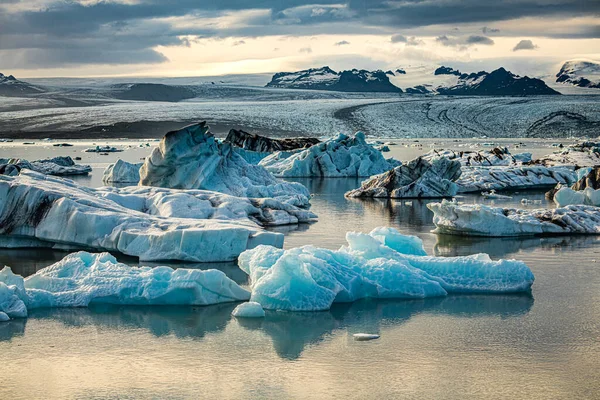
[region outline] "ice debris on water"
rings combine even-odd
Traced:
[[[380,338],[380,335],[376,334],[360,333],[355,333],[357,334],[353,334],[353,336],[354,340],[359,341],[366,341],[378,339]]]

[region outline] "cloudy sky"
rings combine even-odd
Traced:
[[[382,69],[429,64],[444,64],[470,71],[504,66],[520,74],[540,75],[555,70],[563,60],[578,58],[600,60],[600,0],[590,0],[252,0],[0,0],[0,71],[22,77],[71,76],[195,76],[285,71],[327,65],[335,69],[357,68]]]

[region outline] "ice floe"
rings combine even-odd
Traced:
[[[545,209],[529,210],[492,207],[484,205],[460,204],[444,200],[440,203],[431,203],[426,206],[435,213],[433,221],[436,227],[434,232],[438,233],[471,236],[521,236],[571,234],[600,234],[600,208],[586,205],[571,205],[555,209]]]
[[[283,235],[262,230],[259,225],[276,225],[310,221],[317,217],[309,211],[274,199],[255,199],[239,198],[209,191],[182,191],[169,189],[136,187],[92,189],[78,185],[72,181],[23,170],[19,176],[0,176],[0,247],[41,247],[116,251],[145,260],[184,260],[202,262],[234,260],[242,251],[260,244],[266,244],[282,247]]]
[[[529,290],[534,280],[532,272],[522,261],[504,260],[493,261],[485,254],[451,258],[427,256],[420,238],[403,235],[393,228],[376,228],[369,234],[350,232],[345,236],[349,245],[336,251],[309,246],[283,250],[268,246],[259,246],[240,255],[239,266],[250,276],[252,293],[251,300],[260,303],[264,309],[300,311],[328,310],[334,302],[350,302],[363,298],[421,298],[446,295],[453,292],[503,293]]]
[[[507,147],[496,147],[489,151],[484,150],[478,151],[433,150],[422,156],[426,159],[431,160],[435,158],[444,157],[453,160],[457,160],[464,166],[510,166],[521,165],[522,163],[531,161],[532,153],[520,153],[512,155]]]
[[[70,156],[61,156],[52,158],[33,161],[30,162],[22,159],[0,159],[0,165],[6,164],[15,166],[19,169],[27,169],[49,175],[65,176],[74,175],[88,175],[93,169],[88,165],[84,165],[76,164]],[[6,173],[4,174],[11,175]]]
[[[124,161],[120,159],[115,163],[109,165],[105,170],[103,174],[103,183],[128,183],[137,184],[140,179],[140,175],[139,171],[142,165],[142,163],[135,164]]]
[[[265,311],[259,303],[250,301],[251,302],[246,302],[239,305],[233,310],[232,315],[238,318],[260,318],[265,317]]]
[[[517,166],[511,167],[497,166],[491,167],[463,167],[461,176],[456,182],[459,186],[459,193],[472,192],[480,192],[484,190],[533,189],[545,188],[554,186],[557,184],[571,184],[576,181],[576,173],[572,167]]]
[[[60,261],[24,279],[19,275],[13,274],[9,267],[5,267],[0,273],[0,311],[12,318],[26,317],[28,309],[55,307],[84,307],[94,303],[105,303],[125,305],[206,305],[229,302],[248,300],[250,296],[249,292],[242,288],[220,271],[214,269],[206,270],[163,267],[133,267],[120,263],[110,253],[101,253],[93,254],[82,251],[68,255]]]
[[[399,166],[382,174],[374,176],[363,182],[360,188],[347,192],[346,197],[373,197],[396,198],[428,198],[451,197],[457,194],[459,187],[455,182],[461,176],[461,164],[457,161],[446,158],[435,158],[430,161],[420,157],[404,165]]]
[[[310,195],[307,189],[299,183],[284,182],[277,179],[263,167],[249,164],[228,144],[221,144],[216,141],[205,121],[179,130],[167,133],[145,162],[140,170],[140,185],[180,189],[202,189],[215,191],[240,197],[259,198],[273,198],[299,206],[308,206]]]
[[[124,150],[111,146],[107,145],[105,146],[101,146],[97,145],[97,146],[85,149],[84,152],[95,153],[106,153],[117,152],[121,152]]]
[[[366,142],[364,133],[358,132],[352,136],[341,134],[336,138],[314,145],[307,149],[287,157],[277,153],[263,159],[259,164],[278,177],[367,177],[382,173],[397,166],[398,162],[394,160],[386,160],[381,152]]]

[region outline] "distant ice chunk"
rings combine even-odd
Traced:
[[[0,273],[0,310],[12,318],[27,317],[27,309],[55,307],[85,307],[93,303],[105,303],[125,305],[205,305],[248,300],[250,296],[249,292],[242,288],[220,271],[213,269],[207,270],[161,267],[133,267],[120,263],[109,253],[96,253],[78,252],[69,255],[60,261],[39,271],[25,279],[13,274],[7,266]],[[23,289],[19,294],[15,285],[9,286],[3,281],[8,280],[20,280]]]
[[[512,155],[507,147],[496,147],[491,150],[471,151],[439,150],[432,150],[422,156],[424,159],[431,160],[442,157],[458,161],[464,166],[481,166],[485,167],[494,166],[514,166],[519,165],[525,162],[531,161],[531,153],[523,153]]]
[[[316,144],[309,148],[290,156],[282,157],[278,152],[263,159],[259,164],[278,177],[367,177],[382,173],[399,165],[394,161],[389,161],[384,158],[381,152],[366,142],[364,133],[358,131],[353,137],[341,134],[336,138]]]
[[[521,236],[571,234],[600,234],[600,208],[591,206],[579,205],[580,206],[571,205],[555,209],[546,209],[530,210],[499,208],[482,205],[472,205],[460,204],[443,200],[441,203],[431,203],[426,206],[435,213],[433,221],[436,226],[436,233],[470,236]]]
[[[88,175],[93,169],[88,165],[84,165],[76,164],[70,156],[61,156],[57,157],[33,161],[31,162],[21,159],[0,159],[0,165],[4,164],[13,165],[21,169],[27,169],[48,175],[64,176],[75,175]],[[10,175],[10,173],[6,173],[5,174]]]
[[[358,333],[354,334],[353,335],[354,340],[359,341],[366,341],[378,339],[380,338],[380,335],[376,334]]]
[[[346,236],[348,246],[336,251],[309,246],[283,250],[267,246],[259,246],[240,255],[239,266],[250,275],[252,292],[251,300],[260,303],[263,308],[296,311],[328,310],[334,302],[350,302],[363,298],[422,298],[446,295],[450,292],[500,293],[525,291],[529,290],[534,280],[533,274],[523,262],[512,260],[493,261],[485,254],[450,258],[426,256],[421,241],[415,237],[406,237],[393,228],[377,228],[369,234],[349,232]]]
[[[109,145],[103,146],[97,145],[97,146],[85,149],[84,152],[95,153],[103,153],[118,152],[122,152],[123,150]]]
[[[110,164],[105,170],[103,174],[103,183],[126,183],[137,184],[140,179],[140,175],[139,170],[143,164],[141,163],[133,164],[119,159],[116,163]]]
[[[576,181],[576,173],[572,167],[517,166],[513,167],[494,166],[492,167],[463,167],[461,176],[456,182],[459,186],[459,193],[472,192],[477,192],[493,190],[524,189],[537,189],[551,187],[557,184],[571,184]]]
[[[257,302],[249,301],[251,302],[246,302],[239,305],[233,310],[232,315],[238,318],[260,318],[265,317],[265,312],[261,305]]]
[[[362,183],[361,187],[346,193],[346,197],[372,197],[395,198],[430,198],[451,197],[457,194],[459,186],[454,182],[461,176],[461,164],[457,161],[444,158],[435,158],[429,161],[419,157],[404,165],[399,166],[381,174],[372,177]]]
[[[263,167],[249,164],[233,148],[231,144],[220,144],[209,131],[209,127],[204,122],[167,133],[144,163],[140,171],[140,185],[180,189],[201,189],[215,191],[240,197],[259,198],[273,198],[298,206],[308,207],[310,195],[306,187],[298,183],[284,182],[277,179]]]

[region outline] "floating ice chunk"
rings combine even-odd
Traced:
[[[248,300],[250,296],[249,292],[239,286],[222,272],[217,270],[177,269],[166,267],[132,267],[117,262],[115,258],[108,253],[93,254],[85,252],[79,252],[68,255],[62,260],[37,272],[24,280],[24,289],[20,294],[15,286],[8,286],[3,280],[14,280],[16,276],[6,266],[0,278],[0,310],[13,318],[27,316],[27,309],[54,307],[84,307],[94,303],[104,303],[128,305],[205,305]]]
[[[260,318],[265,317],[265,312],[261,305],[257,302],[249,301],[251,302],[246,302],[239,305],[233,310],[232,315],[238,318]]]
[[[286,250],[277,249],[269,246],[260,246],[239,255],[239,267],[250,275],[252,291],[252,300],[261,304],[263,308],[297,311],[328,310],[333,302],[349,302],[364,298],[421,298],[445,295],[450,292],[500,293],[525,291],[530,289],[534,278],[528,267],[520,261],[506,260],[493,261],[486,255],[450,258],[425,256],[421,241],[414,237],[403,238],[399,232],[392,228],[377,228],[368,235],[350,232],[346,236],[348,246],[335,251],[308,246]]]
[[[229,144],[221,144],[216,141],[205,121],[179,130],[167,133],[145,162],[140,170],[140,185],[180,189],[201,189],[215,191],[240,197],[259,198],[276,198],[280,201],[299,206],[308,207],[310,195],[305,186],[298,183],[279,181],[263,167],[247,163]]]
[[[283,157],[278,152],[263,159],[259,164],[276,176],[285,177],[366,177],[382,173],[397,166],[397,162],[385,160],[381,152],[365,141],[364,133],[358,132],[353,136],[348,136],[341,134],[336,138],[314,145],[307,149],[289,156]]]
[[[67,156],[61,156],[52,158],[34,161],[30,162],[22,159],[0,159],[0,165],[5,164],[14,165],[20,169],[29,169],[43,174],[60,176],[79,175],[86,175],[92,171],[91,165],[80,165],[75,163],[71,157]],[[17,175],[8,173],[7,175]]]
[[[123,150],[118,148],[107,145],[105,146],[101,146],[97,145],[97,146],[85,149],[84,152],[88,152],[93,153],[91,152],[99,153],[120,152],[124,151]]]
[[[109,165],[105,170],[103,174],[103,183],[128,183],[137,184],[140,179],[140,175],[139,171],[142,165],[142,163],[135,164],[124,161],[120,159],[115,163]]]
[[[65,179],[50,177],[30,171],[22,171],[18,177],[0,176],[0,246],[21,247],[54,247],[72,249],[97,249],[103,251],[116,251],[145,260],[182,260],[204,262],[234,260],[242,251],[260,244],[269,244],[279,247],[283,246],[283,235],[262,230],[256,223],[271,224],[297,222],[306,217],[313,218],[314,214],[286,203],[279,203],[270,199],[241,199],[213,192],[199,191],[183,192],[175,190],[152,188],[127,188],[122,192],[115,188],[90,189]],[[184,205],[195,205],[199,217],[208,219],[189,218]]]
[[[426,206],[434,212],[433,222],[436,226],[436,233],[470,236],[521,236],[571,234],[600,234],[600,208],[591,206],[579,205],[580,206],[571,205],[555,209],[544,209],[530,210],[499,208],[482,205],[474,205],[458,204],[446,201],[439,203],[431,203]]]
[[[376,334],[358,333],[354,334],[353,335],[354,340],[359,341],[366,341],[378,339],[380,338],[380,335]]]
[[[2,312],[0,312],[0,322],[5,322],[10,320],[10,318],[6,313]]]
[[[524,162],[531,161],[531,153],[523,153],[512,155],[507,147],[496,147],[491,150],[471,151],[439,150],[433,150],[423,155],[423,159],[430,160],[441,157],[458,161],[464,166],[482,166],[486,167],[493,166],[513,166],[522,164]]]
[[[347,192],[346,197],[373,197],[396,198],[428,198],[451,197],[457,194],[459,186],[454,182],[461,176],[461,166],[459,162],[450,160],[446,158],[435,158],[429,162],[420,156],[405,165],[401,165],[379,175],[374,176],[363,182],[360,188]]]
[[[554,201],[560,208],[569,205],[589,205],[599,207],[600,205],[600,189],[595,190],[590,187],[577,191],[567,187],[561,187],[554,195]]]
[[[573,168],[562,167],[525,166],[509,167],[496,166],[492,167],[463,167],[461,176],[456,182],[459,186],[459,192],[463,193],[468,192],[480,192],[484,190],[533,189],[552,187],[558,184],[573,184],[576,180],[576,175]]]

